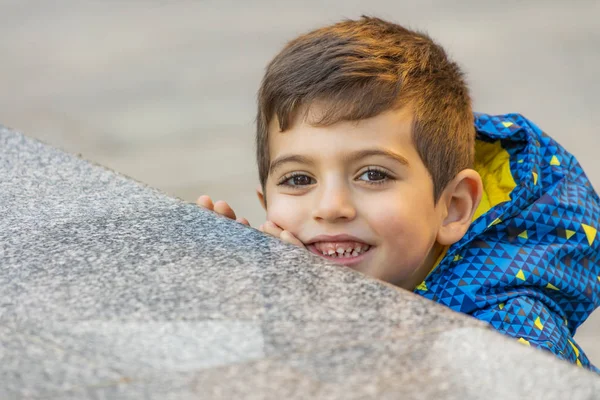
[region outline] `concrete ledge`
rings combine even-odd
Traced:
[[[589,399],[600,395],[600,379],[591,373],[509,340],[474,320],[409,293],[328,263],[313,255],[147,187],[125,177],[0,127],[0,398],[105,398],[118,399],[257,398],[287,399],[324,398],[502,398]]]

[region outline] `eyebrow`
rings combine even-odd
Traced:
[[[287,163],[296,163],[312,165],[315,163],[312,157],[305,156],[299,155],[284,155],[277,158],[271,162],[269,169],[269,175],[273,174],[276,170],[282,166]]]
[[[343,159],[347,162],[355,162],[361,159],[373,156],[382,156],[393,160],[405,166],[409,167],[410,165],[408,161],[404,156],[388,150],[380,149],[365,149],[352,153]],[[287,163],[296,163],[314,165],[315,161],[312,157],[293,154],[291,155],[284,155],[277,158],[271,162],[269,169],[269,174],[273,174],[280,167]]]
[[[407,167],[409,166],[409,161],[403,156],[394,152],[388,150],[380,149],[374,148],[376,149],[367,149],[355,152],[349,155],[346,159],[346,161],[353,162],[372,156],[381,156],[392,159]]]

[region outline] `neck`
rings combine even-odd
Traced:
[[[435,268],[439,263],[445,254],[448,248],[436,242],[433,246],[423,263],[419,268],[417,268],[407,281],[399,285],[402,288],[413,291],[417,286],[423,282],[426,278]]]

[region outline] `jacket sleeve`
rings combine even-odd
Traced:
[[[567,320],[562,318],[558,312],[553,311],[539,300],[526,296],[520,296],[509,299],[506,303],[501,303],[492,307],[478,310],[472,314],[476,318],[490,323],[496,330],[517,340],[525,345],[542,349],[551,352],[559,358],[596,372],[600,374],[600,369],[594,367],[574,339],[567,324]]]

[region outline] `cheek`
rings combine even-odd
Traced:
[[[430,242],[431,232],[427,228],[431,226],[430,216],[426,211],[428,205],[420,204],[416,201],[410,201],[407,195],[400,198],[391,199],[383,204],[378,204],[377,207],[369,207],[368,218],[370,227],[380,236],[384,242],[391,246],[391,250],[395,250],[409,254],[420,250]]]
[[[268,198],[267,216],[267,220],[271,221],[282,228],[291,232],[294,234],[298,232],[303,223],[309,219],[300,197],[287,196],[276,194]]]
[[[382,238],[387,241],[395,242],[407,236],[410,232],[411,228],[416,222],[412,216],[404,210],[396,205],[393,207],[380,207],[372,211],[368,219],[371,226],[377,233]]]

